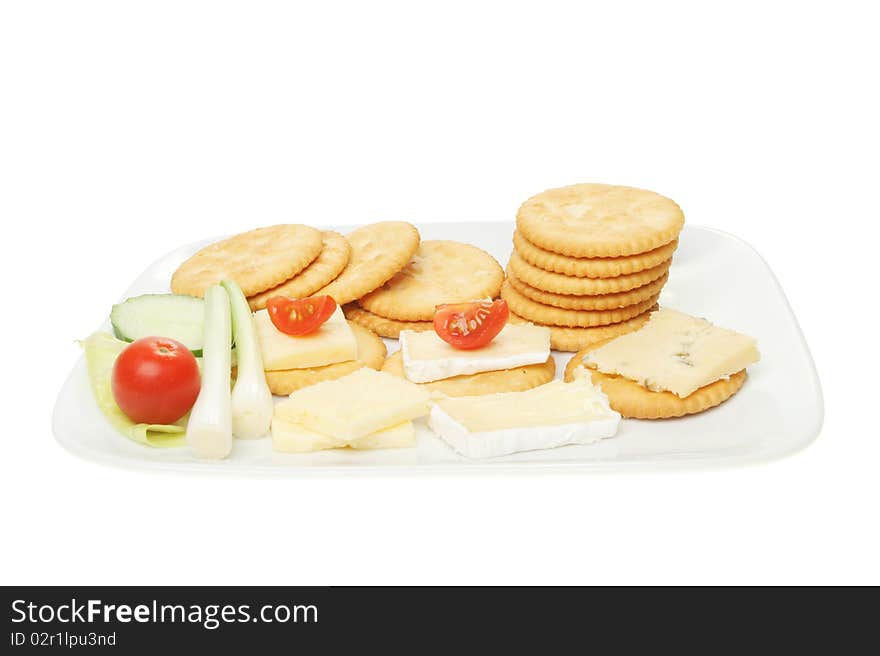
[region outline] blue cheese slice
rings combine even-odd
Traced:
[[[416,383],[425,383],[461,375],[508,369],[546,362],[550,354],[550,330],[546,327],[527,324],[507,324],[490,343],[483,347],[471,350],[456,349],[444,341],[433,331],[416,332],[407,330],[401,331],[399,338],[401,346],[404,373],[407,379]]]
[[[621,336],[587,354],[583,361],[586,366],[607,374],[618,375],[634,381],[652,391],[669,391],[683,399],[702,387],[738,372],[760,359],[755,339],[746,335],[715,326],[705,319],[695,317],[670,309],[662,309],[652,314],[648,323],[637,331]]]
[[[610,408],[607,397],[584,376],[570,383],[554,381],[527,391],[500,393],[481,396],[438,399],[430,411],[429,427],[459,453],[467,457],[478,458],[500,456],[528,450],[553,448],[569,444],[585,444],[612,437],[617,431],[621,415]]]

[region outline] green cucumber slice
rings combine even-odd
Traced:
[[[110,318],[114,333],[117,338],[130,342],[149,336],[172,338],[182,343],[198,357],[202,354],[204,326],[204,302],[202,298],[172,294],[147,294],[128,299],[112,307]]]

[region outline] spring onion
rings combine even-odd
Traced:
[[[254,319],[245,296],[238,284],[230,280],[223,280],[221,284],[228,294],[231,310],[233,336],[235,341],[237,358],[237,375],[232,391],[231,403],[232,413],[232,432],[236,438],[257,438],[265,436],[269,430],[274,410],[272,396],[266,381],[260,347],[254,323]]]
[[[221,285],[215,285],[206,289],[202,378],[200,393],[191,411],[186,433],[186,443],[197,457],[219,459],[227,457],[232,449],[232,417],[230,387],[231,365],[231,327],[229,295]]]

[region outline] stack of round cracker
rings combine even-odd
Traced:
[[[490,254],[470,244],[446,240],[427,240],[421,242],[407,264],[379,287],[359,297],[356,302],[344,307],[348,319],[372,330],[384,337],[397,338],[402,330],[433,330],[433,318],[437,305],[498,297],[504,278],[503,269]]]
[[[546,191],[527,200],[518,210],[514,245],[501,295],[507,301],[514,320],[524,320],[551,328],[551,348],[564,351],[577,351],[595,343],[636,330],[647,322],[665,284],[684,219],[681,209],[671,200],[653,192],[629,187],[594,184],[580,184]]]

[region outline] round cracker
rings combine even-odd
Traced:
[[[357,303],[363,308],[375,314],[388,318],[403,321],[432,321],[437,306],[446,303],[459,303],[497,296],[504,278],[502,267],[489,253],[472,245],[456,241],[440,240],[422,241],[416,253],[408,264],[381,287],[361,298]]]
[[[550,329],[551,337],[551,349],[558,351],[575,352],[592,344],[600,343],[627,333],[635,331],[647,323],[652,312],[658,309],[659,305],[654,305],[643,313],[627,321],[605,326],[589,327],[584,328],[574,327],[546,326]],[[510,321],[514,323],[523,323],[529,321],[511,312]]]
[[[534,301],[542,304],[565,309],[594,311],[621,308],[640,303],[660,293],[668,278],[668,271],[655,281],[629,291],[612,294],[584,296],[557,294],[533,288],[519,280],[512,271],[508,270],[508,281],[514,289],[524,296]]]
[[[514,248],[524,260],[538,268],[568,276],[595,278],[610,278],[629,274],[652,268],[671,258],[678,246],[677,239],[656,249],[643,253],[626,256],[599,258],[574,258],[544,250],[530,242],[516,230],[513,236]]]
[[[351,247],[343,235],[334,231],[323,231],[322,236],[322,249],[318,257],[303,270],[292,278],[277,286],[248,298],[249,306],[255,311],[264,308],[268,299],[275,296],[283,296],[296,299],[308,297],[336,278],[345,267],[350,257]]]
[[[389,221],[370,224],[357,229],[346,236],[351,248],[351,255],[347,265],[337,278],[315,293],[330,295],[340,306],[356,300],[381,286],[408,263],[418,249],[420,238],[417,228],[409,223]]]
[[[397,339],[402,330],[424,331],[433,330],[433,321],[406,322],[394,320],[379,316],[361,308],[356,304],[350,304],[343,307],[344,314],[350,322],[363,326],[383,337]]]
[[[525,261],[515,250],[510,257],[508,268],[522,282],[536,289],[552,293],[572,295],[600,295],[622,293],[646,285],[661,277],[669,270],[672,260],[671,258],[652,268],[637,272],[612,278],[581,278],[545,271]]]
[[[386,346],[379,336],[367,329],[356,324],[350,324],[357,341],[358,356],[356,360],[337,363],[324,366],[301,369],[270,371],[265,372],[267,383],[273,395],[288,395],[301,388],[323,381],[337,379],[365,366],[378,370],[382,367],[387,351]]]
[[[721,379],[701,388],[684,398],[667,391],[658,392],[652,391],[627,378],[615,375],[610,375],[584,367],[585,371],[590,373],[593,384],[599,386],[607,397],[612,408],[626,418],[653,419],[664,419],[698,413],[721,404],[740,390],[746,379],[746,370],[742,370],[725,379]],[[577,352],[566,365],[565,379],[568,383],[577,375],[576,370],[582,366],[583,358],[585,354],[601,345],[600,342]]]
[[[675,202],[654,192],[630,187],[599,184],[578,184],[545,191],[527,200],[519,209],[517,215],[517,228],[525,238],[540,248],[571,257],[617,257],[649,251],[675,240],[684,225],[684,214]]]
[[[206,289],[224,279],[231,279],[239,285],[246,296],[251,296],[276,286],[296,275],[317,258],[322,248],[322,239],[320,231],[308,226],[296,224],[285,224],[255,229],[211,244],[201,249],[178,267],[170,279],[173,293],[203,297]]]
[[[555,362],[551,355],[546,362],[506,370],[483,372],[469,375],[465,375],[419,384],[429,389],[452,397],[481,395],[504,392],[522,391],[533,388],[551,381],[555,374]],[[386,359],[381,370],[405,378],[401,351],[397,351]]]
[[[544,305],[531,300],[521,294],[506,281],[502,287],[501,296],[508,304],[510,311],[530,321],[540,324],[582,328],[614,324],[629,320],[641,314],[656,303],[659,294],[653,296],[642,302],[627,307],[601,311],[571,310]]]

